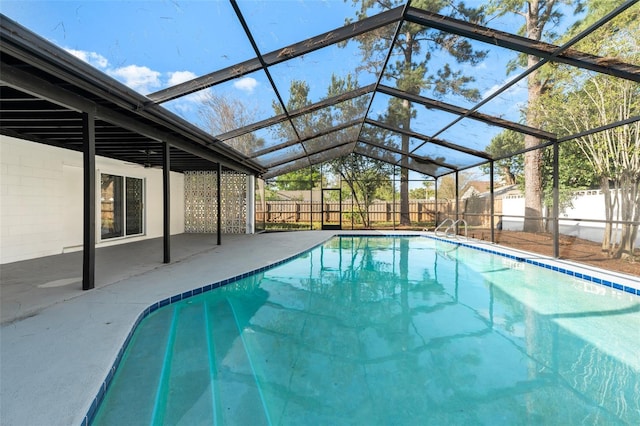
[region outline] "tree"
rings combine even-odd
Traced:
[[[524,20],[524,24],[520,29],[519,34],[536,41],[540,41],[544,39],[552,41],[558,37],[551,31],[545,31],[546,26],[559,22],[562,16],[560,9],[562,5],[574,5],[578,12],[582,6],[581,1],[563,0],[492,0],[488,12],[501,16],[507,14],[514,14]],[[525,208],[524,231],[529,232],[542,232],[544,225],[542,220],[543,196],[542,168],[543,156],[543,150],[539,149],[528,150],[524,155],[524,180]],[[535,103],[550,86],[550,81],[537,69],[527,76],[527,84],[528,102],[530,106]],[[528,126],[539,128],[541,121],[536,108],[527,107],[525,111],[525,121]],[[520,66],[532,67],[541,59],[531,54],[520,57]],[[540,139],[531,135],[524,135],[524,148],[533,148],[543,143]],[[507,71],[512,72],[516,67],[515,63]]]
[[[279,190],[310,190],[314,188],[318,185],[320,185],[321,177],[319,168],[315,167],[311,167],[309,168],[304,168],[281,175],[275,178],[274,186]]]
[[[455,174],[450,174],[440,178],[437,185],[438,195],[438,199],[441,200],[445,199],[449,201],[456,201],[456,183]],[[473,175],[469,173],[459,172],[458,175],[458,196],[462,196],[464,190],[466,190],[473,179]]]
[[[607,222],[601,249],[614,257],[633,256],[640,215],[640,122],[633,123],[576,138],[575,143],[598,178],[605,197],[605,215]],[[556,85],[535,105],[539,113],[556,132],[569,135],[574,134],[640,115],[640,86],[635,82],[559,65],[556,75]],[[640,31],[638,12],[617,18],[599,30],[597,35],[582,43],[581,49],[604,56],[614,56],[630,63],[637,63],[640,59],[640,42],[637,36]],[[613,236],[612,220],[621,220],[619,242]],[[591,1],[588,8],[593,11],[603,6],[602,1]],[[574,31],[578,31],[590,22],[589,13],[585,21],[576,26]]]
[[[469,41],[461,37],[411,23],[405,23],[396,40],[395,57],[390,60],[385,71],[385,77],[395,81],[396,87],[410,94],[420,94],[422,90],[431,91],[437,98],[450,92],[472,100],[479,100],[480,96],[479,91],[466,87],[474,78],[452,70],[448,62],[438,69],[428,67],[432,53],[436,51],[445,51],[457,62],[476,64],[484,58],[486,53],[482,51],[474,51]],[[388,50],[393,40],[394,28],[384,28],[367,35],[359,37],[358,41],[364,59],[363,68],[380,70],[381,62],[379,52]],[[388,123],[405,130],[411,130],[411,120],[416,116],[410,101],[393,98],[390,102],[387,114],[384,118]],[[400,225],[409,225],[409,189],[408,156],[404,154],[401,159],[400,186]],[[369,11],[392,8],[406,2],[399,0],[352,0],[353,4],[361,5],[356,19],[364,19]],[[476,22],[483,18],[480,10],[466,8],[461,1],[453,10],[454,17],[465,19]],[[450,2],[439,0],[414,0],[411,6],[436,12],[443,11]],[[409,136],[402,135],[400,149],[406,154],[409,150]]]
[[[375,199],[376,193],[389,182],[390,165],[379,161],[355,154],[350,155],[337,158],[327,163],[328,167],[332,172],[341,177],[341,181],[349,188],[350,195],[353,199],[355,208],[354,214],[358,217],[360,222],[366,227],[370,228],[369,208]]]
[[[595,176],[585,159],[583,153],[570,144],[562,144],[559,148],[559,155],[562,160],[558,163],[559,173],[559,208],[561,212],[571,206],[577,189],[583,189],[594,188]],[[524,174],[524,154],[509,155],[524,148],[524,135],[510,130],[505,130],[494,137],[485,150],[496,158],[507,156],[496,161],[495,172],[507,186],[517,184],[519,189],[524,192],[525,187]],[[545,217],[549,217],[553,204],[553,150],[543,150],[541,161],[541,174],[542,202],[546,212]],[[548,232],[549,221],[544,221],[544,229]],[[485,173],[489,173],[489,168],[486,164],[482,169]]]
[[[388,163],[359,155],[351,154],[334,158],[329,158],[325,163],[327,173],[337,177],[348,186],[356,208],[356,213],[365,226],[369,226],[368,208],[375,198],[375,193],[388,179],[391,167]],[[303,136],[316,134],[325,129],[332,127],[334,123],[342,123],[351,121],[355,118],[360,116],[368,104],[366,97],[352,99],[326,108],[297,117],[295,124],[297,133]],[[295,80],[291,82],[289,100],[286,106],[289,112],[295,111],[311,104],[308,98],[309,88],[307,82]],[[342,93],[356,89],[359,85],[353,76],[348,75],[344,78],[339,78],[334,75],[327,90],[326,98],[330,98]],[[355,144],[348,132],[338,132],[330,133],[330,143],[336,146],[342,146],[346,144]],[[293,140],[298,137],[291,126],[278,126],[275,132],[278,137],[287,140]],[[281,180],[294,180],[296,171],[282,175]],[[314,144],[323,144],[324,140],[316,141],[310,140],[306,142],[309,151]],[[275,102],[272,107],[277,114],[282,113],[282,108]]]
[[[238,99],[233,98],[207,91],[202,99],[199,111],[202,127],[208,130],[211,135],[217,136],[225,133],[245,126],[255,122],[256,110],[247,107],[243,102]],[[225,141],[224,143],[248,156],[264,146],[264,140],[256,137],[251,132]]]
[[[434,181],[423,181],[421,187],[412,189],[410,191],[410,198],[417,200],[426,200],[434,198],[435,194],[434,187]]]
[[[505,130],[495,136],[485,150],[494,158],[498,158],[518,151],[524,148],[524,134],[509,130]],[[498,176],[500,176],[505,185],[513,185],[522,181],[523,169],[523,159],[521,155],[514,156],[512,155],[508,157],[500,159],[495,162],[494,169]],[[483,167],[483,170],[486,174],[489,170],[489,167]]]

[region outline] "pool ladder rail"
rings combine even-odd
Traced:
[[[439,225],[438,225],[434,231],[435,236],[439,237],[443,237],[459,239],[459,235],[457,234],[456,230],[459,224],[464,224],[464,238],[468,241],[467,226],[468,228],[467,222],[463,219],[454,220],[447,218]],[[439,235],[439,230],[446,225],[448,225],[446,229]]]

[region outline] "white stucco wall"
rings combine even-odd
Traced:
[[[0,135],[0,264],[82,249],[82,153]],[[96,157],[96,197],[97,247],[123,243],[162,236],[163,228],[162,207],[162,170],[144,167],[102,157]],[[145,236],[100,241],[100,173],[104,173],[145,179]],[[184,233],[184,180],[182,174],[171,172],[171,234]]]

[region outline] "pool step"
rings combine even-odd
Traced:
[[[237,318],[229,301],[222,297],[208,297],[193,302],[179,303],[153,313],[153,321],[143,321],[134,335],[117,373],[93,422],[94,425],[146,424],[150,425],[171,424],[203,424],[212,425],[237,424],[266,425],[270,424],[258,383],[240,332],[244,327],[241,319]]]
[[[158,407],[153,419],[160,420],[156,424],[201,424],[205,418],[207,424],[250,424],[254,425],[269,424],[255,375],[246,351],[232,307],[226,298],[205,299],[193,304],[179,304],[175,324],[175,341],[171,343],[171,331],[167,340],[167,355],[164,361],[169,360],[168,374],[161,374],[168,377],[167,384],[160,382],[159,393],[165,394],[164,407]]]
[[[93,421],[93,425],[151,424],[159,384],[164,361],[164,345],[167,341],[172,321],[174,317],[174,307],[158,310],[154,315],[154,321],[144,321],[133,336],[102,403]],[[158,351],[158,341],[163,342]]]
[[[231,303],[227,298],[208,302],[209,317],[214,319],[210,324],[214,351],[212,355],[215,359],[214,388],[219,390],[217,397],[221,412],[219,416],[225,424],[240,424],[263,425],[269,424],[257,378],[246,350],[241,333],[244,328],[235,314]]]

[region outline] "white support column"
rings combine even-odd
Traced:
[[[246,234],[255,234],[255,175],[247,175],[246,194]]]

